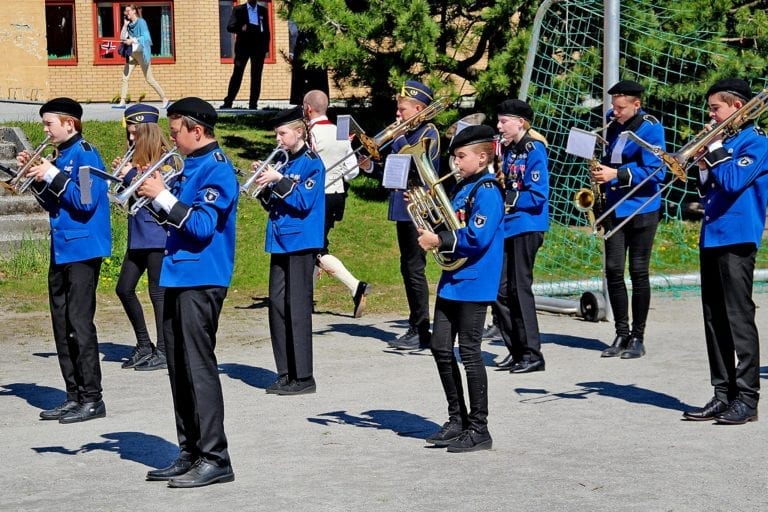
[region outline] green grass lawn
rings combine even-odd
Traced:
[[[357,278],[373,283],[373,290],[368,302],[370,312],[408,314],[399,268],[399,257],[394,224],[386,220],[387,194],[372,180],[362,177],[352,182],[344,220],[332,231],[330,249]],[[228,299],[238,304],[247,304],[267,294],[269,255],[263,251],[267,214],[254,200],[241,196],[237,225],[238,236],[235,271]],[[537,258],[536,281],[572,280],[600,276],[600,240],[588,235],[585,230],[553,225]],[[11,257],[0,263],[0,305],[15,311],[47,309],[46,275],[48,262],[48,242],[27,242]],[[273,132],[263,127],[263,119],[243,116],[223,118],[216,127],[217,138],[237,167],[247,171],[251,161],[264,158],[276,147]],[[698,271],[698,222],[673,222],[660,224],[655,243],[651,273],[689,273]],[[113,254],[103,264],[99,291],[106,298],[114,299],[114,290],[126,244],[126,213],[113,205]],[[84,136],[97,147],[106,163],[125,152],[124,130],[119,122],[93,122],[85,122]],[[351,314],[352,302],[348,290],[332,277],[323,274],[316,289],[317,310]],[[40,123],[17,123],[27,134],[33,145],[43,139]],[[428,278],[433,288],[439,279],[440,269],[430,255],[428,259]],[[146,290],[145,277],[140,289]],[[161,122],[167,129],[167,120]]]

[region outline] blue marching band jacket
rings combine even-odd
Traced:
[[[549,207],[548,203],[549,191],[547,151],[543,143],[525,134],[516,144],[512,143],[504,149],[501,165],[505,180],[505,209],[504,228],[505,238],[532,232],[546,232],[549,228]]]
[[[167,236],[167,232],[158,222],[155,214],[146,208],[142,208],[134,215],[128,215],[127,238],[127,246],[129,250],[152,249],[164,249],[166,244]],[[138,169],[134,167],[124,177],[122,187],[129,186],[138,173]],[[132,199],[129,204],[133,203]]]
[[[766,210],[768,203],[768,138],[762,130],[750,123],[732,136],[724,139],[721,147],[707,153],[703,158],[709,168],[706,172],[702,172],[698,185],[699,195],[704,198],[704,217],[701,228],[700,241],[700,248],[708,248],[747,243],[753,244],[759,248],[765,224]]]
[[[233,165],[220,149],[216,141],[186,156],[183,173],[171,188],[171,192],[178,200],[167,214],[164,210],[157,213],[158,220],[169,228],[159,285],[166,287],[229,286],[234,265],[236,215],[239,187]]]
[[[608,143],[602,163],[618,170],[617,178],[605,184],[606,206],[610,207],[617,202],[650,174],[663,165],[661,159],[652,152],[633,141],[619,136],[622,131],[632,131],[640,138],[652,146],[658,146],[661,150],[666,151],[664,128],[654,117],[641,110],[623,126],[614,121],[608,128],[606,136]],[[665,170],[661,169],[641,188],[615,210],[614,215],[617,219],[625,218],[634,212],[653,195],[657,193],[664,178]],[[658,211],[662,205],[660,196],[636,213],[641,214]],[[607,115],[608,120],[613,117],[612,109]]]
[[[324,245],[325,195],[325,168],[320,157],[305,144],[299,151],[290,155],[289,160],[279,171],[285,176],[271,186],[264,189],[258,198],[269,213],[265,242],[265,251],[274,254],[290,253],[313,249],[321,249]]]
[[[58,156],[52,163],[60,171],[49,184],[39,181],[31,187],[39,203],[49,214],[51,233],[51,261],[55,264],[66,264],[111,255],[111,232],[109,199],[107,193],[108,184],[103,180],[90,175],[90,183],[81,185],[79,170],[80,166],[89,166],[103,171],[104,167],[99,152],[78,134],[58,146]]]
[[[438,296],[446,299],[476,302],[491,302],[496,300],[502,268],[504,245],[504,234],[501,228],[504,217],[504,200],[494,176],[484,172],[472,176],[456,185],[451,203],[463,227],[455,231],[445,231],[438,233],[440,240],[439,253],[451,256],[455,259],[466,257],[468,261],[456,270],[442,272],[437,291]]]
[[[394,154],[399,152],[404,146],[417,144],[422,139],[426,139],[426,147],[431,161],[435,170],[439,175],[440,165],[440,136],[435,126],[431,123],[422,123],[418,127],[404,135],[399,137],[393,141],[390,147],[390,153]],[[388,216],[388,220],[395,221],[411,221],[410,217],[407,212],[407,205],[402,190],[392,190],[390,194]],[[409,186],[422,184],[417,172],[412,162],[409,177]]]

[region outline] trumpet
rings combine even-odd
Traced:
[[[185,162],[175,146],[162,155],[158,161],[145,171],[120,193],[113,196],[115,201],[123,207],[127,208],[129,215],[136,215],[140,210],[151,202],[151,198],[144,196],[138,196],[136,193],[140,186],[151,176],[157,171],[161,172],[163,181],[166,186],[170,186],[175,178],[179,176],[183,171]]]
[[[110,187],[119,187],[122,182],[121,174],[128,164],[130,164],[132,159],[135,152],[135,145],[131,144],[128,148],[125,154],[121,157],[119,165],[115,169],[110,178],[108,179],[110,183]]]
[[[6,183],[6,187],[15,194],[22,194],[34,183],[35,178],[25,176],[31,168],[41,164],[45,161],[53,162],[58,156],[58,150],[53,143],[50,142],[51,137],[47,136],[33,152],[26,164],[17,170],[16,174]]]
[[[674,175],[672,179],[641,205],[608,232],[604,234],[603,238],[608,238],[622,227],[653,201],[662,194],[678,180],[684,183],[687,181],[687,168],[696,163],[701,158],[696,156],[701,150],[722,136],[728,137],[734,135],[746,123],[758,119],[768,108],[768,87],[764,89],[723,121],[710,129],[706,127],[676,153],[668,153],[655,146],[650,145],[632,132],[625,132],[629,138],[655,154],[662,160],[663,164],[631,190],[600,217],[596,221],[596,226],[607,218],[616,208],[639,190],[648,181],[656,174],[666,167]],[[595,228],[593,235],[597,232]]]
[[[350,123],[351,127],[361,144],[358,148],[347,154],[326,169],[326,173],[330,173],[334,169],[345,162],[349,157],[357,155],[363,148],[372,159],[379,160],[381,156],[380,152],[400,136],[414,129],[424,122],[432,119],[445,110],[450,103],[449,98],[443,97],[437,99],[416,114],[403,121],[395,121],[373,137],[366,135],[355,122]],[[346,171],[326,185],[326,189],[341,179],[351,171]]]
[[[257,186],[251,190],[256,180],[262,175],[265,170],[272,169],[279,172],[282,167],[288,162],[289,158],[288,151],[280,146],[277,146],[261,163],[250,177],[241,185],[240,189],[241,193],[250,195],[253,198],[257,198],[261,193],[265,187],[265,185]]]
[[[399,153],[412,155],[414,163],[422,181],[428,188],[427,192],[420,186],[411,187],[408,192],[409,202],[407,206],[407,212],[417,228],[423,229],[435,233],[442,229],[459,230],[462,226],[442,185],[442,181],[452,176],[451,173],[439,179],[425,148],[426,142],[422,139],[416,144],[403,147]],[[432,254],[439,266],[448,271],[455,270],[464,265],[468,258],[451,258],[442,254],[436,249],[431,249]]]

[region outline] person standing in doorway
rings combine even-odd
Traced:
[[[251,64],[249,105],[249,109],[257,109],[261,86],[261,79],[264,62],[269,46],[270,36],[268,18],[268,10],[264,5],[258,4],[256,0],[248,0],[247,3],[234,7],[227,27],[227,31],[236,35],[234,50],[234,68],[229,82],[228,91],[221,108],[231,108],[240,88],[245,68],[249,60]]]

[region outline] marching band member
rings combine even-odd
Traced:
[[[651,251],[658,223],[662,198],[658,197],[644,208],[628,223],[605,240],[605,270],[610,304],[613,311],[616,335],[610,347],[602,351],[602,357],[638,358],[645,355],[644,334],[651,298],[649,271]],[[607,129],[606,139],[608,143],[602,163],[591,174],[593,181],[605,186],[606,208],[610,208],[645,178],[662,165],[660,158],[633,141],[618,137],[624,131],[632,131],[649,144],[665,149],[664,127],[641,107],[642,84],[624,79],[608,90],[612,97],[612,108],[607,115],[614,120]],[[665,172],[658,173],[616,210],[603,226],[608,229],[633,213],[658,191]],[[627,253],[629,257],[629,271],[632,284],[632,326],[630,331],[628,294],[624,278]]]
[[[545,362],[542,354],[539,329],[532,286],[533,282],[533,272],[536,255],[544,240],[544,233],[549,229],[548,206],[549,187],[548,180],[548,162],[545,139],[530,127],[535,113],[525,101],[510,98],[497,106],[497,127],[502,139],[503,150],[501,168],[505,180],[504,259],[498,297],[494,304],[495,316],[499,323],[502,338],[510,354],[496,365],[513,373],[525,373],[545,370]]]
[[[163,323],[168,365],[180,451],[178,458],[168,467],[147,472],[147,480],[167,481],[170,487],[190,488],[234,480],[224,428],[224,405],[215,351],[219,316],[228,291],[234,264],[236,215],[239,187],[232,164],[219,147],[214,134],[217,115],[213,107],[199,98],[187,97],[172,104],[168,109],[170,135],[179,152],[185,156],[183,173],[169,190],[159,173],[155,173],[138,188],[137,194],[153,199],[151,206],[161,222],[169,228],[159,284],[165,287]]]
[[[160,274],[167,235],[166,231],[146,208],[141,208],[136,214],[128,216],[128,232],[127,249],[115,290],[132,325],[137,343],[131,355],[122,364],[122,368],[133,368],[140,371],[163,369],[167,368],[162,322],[164,288],[159,285]],[[125,187],[129,185],[141,169],[155,162],[171,147],[158,124],[159,112],[155,107],[139,103],[126,108],[124,116],[129,143],[135,148],[131,162],[122,162],[118,157],[113,163],[113,169],[120,168],[119,178],[123,178]],[[136,286],[141,276],[146,270],[148,278],[149,294],[154,313],[157,337],[156,348],[151,342],[141,304],[136,294]]]
[[[279,145],[289,152],[289,161],[278,171],[268,166],[254,183],[263,188],[259,198],[269,213],[264,250],[270,254],[269,300],[269,321],[272,344],[278,377],[276,381],[266,389],[267,393],[282,395],[296,395],[316,392],[316,384],[313,375],[312,330],[313,272],[317,254],[323,246],[323,231],[325,208],[324,178],[325,170],[322,161],[305,143],[307,132],[300,107],[279,115],[275,120],[274,127]],[[252,165],[254,171],[259,165],[255,161]]]
[[[105,417],[106,409],[102,397],[101,373],[97,335],[94,319],[96,304],[96,292],[103,257],[111,256],[111,236],[110,211],[106,181],[90,177],[90,184],[80,174],[80,166],[90,166],[100,170],[104,168],[99,152],[82,137],[82,106],[70,98],[56,98],[44,104],[39,111],[45,133],[58,148],[58,156],[52,162],[45,159],[27,171],[27,176],[35,180],[31,188],[38,202],[50,214],[51,242],[48,288],[53,331],[59,363],[66,388],[66,400],[55,408],[41,412],[40,417],[45,420],[57,420],[61,423],[72,423]],[[24,150],[16,157],[20,165],[27,164],[31,155]]]
[[[344,163],[325,176],[325,210],[324,245],[318,256],[317,267],[314,275],[318,277],[322,269],[343,283],[349,290],[353,300],[353,318],[362,317],[366,304],[366,297],[370,291],[370,285],[366,282],[356,279],[336,256],[330,254],[328,248],[329,244],[328,235],[336,222],[343,219],[346,197],[346,183],[358,175],[357,160],[352,154],[351,142],[336,140],[336,127],[326,116],[329,102],[328,96],[321,90],[311,90],[303,98],[304,117],[308,120],[309,140],[312,150],[319,155],[326,169],[347,155],[351,155]]]
[[[699,192],[704,198],[704,218],[701,226],[700,249],[701,294],[707,351],[714,396],[702,409],[684,412],[685,419],[701,421],[710,420],[723,424],[742,424],[757,420],[760,383],[759,337],[755,321],[755,305],[752,298],[753,277],[756,255],[761,243],[768,203],[768,139],[762,129],[749,120],[732,135],[718,137],[709,144],[698,163],[700,171]],[[707,92],[710,115],[716,123],[722,123],[748,102],[752,95],[748,82],[730,78],[717,81]]]
[[[424,349],[429,347],[430,334],[429,305],[429,288],[425,273],[426,257],[418,243],[418,233],[407,212],[403,190],[393,190],[390,194],[388,219],[396,222],[397,238],[400,251],[400,269],[403,280],[410,313],[408,321],[409,327],[406,333],[390,343],[392,347],[399,349]],[[397,119],[402,121],[412,117],[429,105],[434,99],[432,90],[422,83],[409,79],[404,84],[397,100]],[[424,122],[404,135],[395,139],[389,148],[389,152],[394,154],[407,145],[413,145],[424,139],[428,140],[427,149],[434,168],[439,173],[440,137],[433,123]],[[374,169],[373,162],[369,159],[362,159],[359,166],[364,172],[371,173],[375,171],[377,176],[382,175],[382,169]],[[422,185],[412,163],[409,178],[409,185]]]
[[[463,227],[455,231],[431,232],[420,228],[418,242],[424,251],[436,249],[445,254],[467,259],[466,264],[455,270],[444,270],[438,285],[434,316],[434,329],[431,339],[431,349],[448,403],[449,419],[438,432],[425,440],[437,446],[447,446],[448,452],[467,452],[492,448],[492,440],[487,427],[488,404],[487,389],[487,377],[481,353],[482,332],[488,306],[496,299],[503,257],[504,239],[502,224],[504,217],[503,199],[494,176],[486,171],[494,156],[494,131],[490,126],[476,125],[465,128],[454,137],[448,150],[454,155],[462,180],[453,190],[452,206]],[[462,381],[453,347],[457,336],[461,360],[465,368],[469,399],[469,410],[464,399]]]

